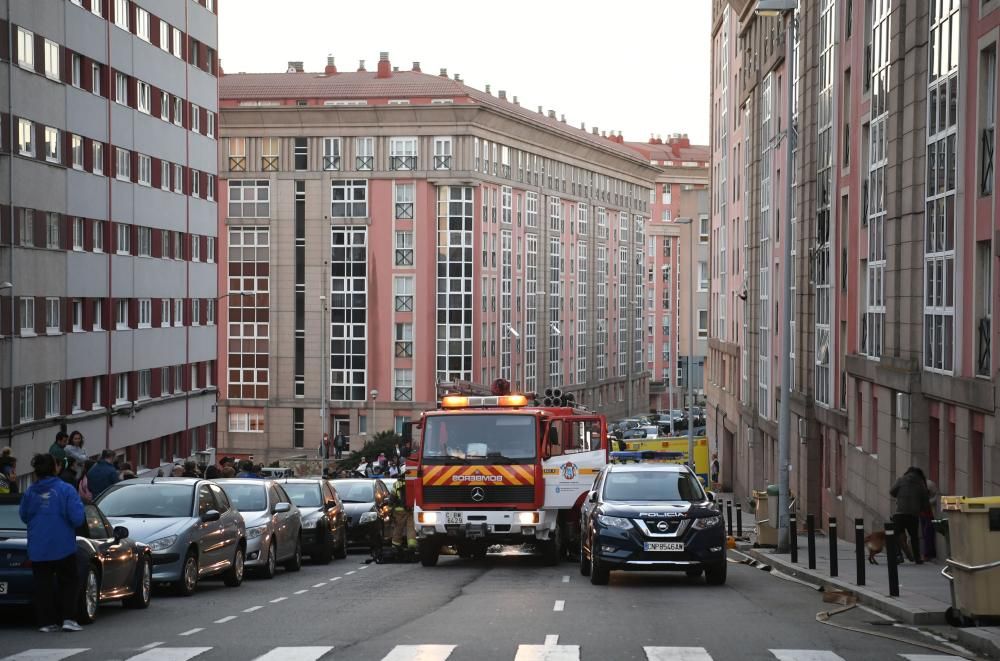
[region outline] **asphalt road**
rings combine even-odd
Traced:
[[[943,661],[949,657],[909,644],[817,623],[816,613],[832,609],[814,590],[732,561],[726,586],[714,587],[673,574],[613,574],[610,586],[593,587],[572,562],[547,568],[534,558],[511,553],[476,562],[443,556],[437,568],[424,568],[417,564],[364,565],[365,556],[355,554],[325,566],[305,565],[300,573],[280,572],[273,580],[249,579],[239,588],[226,588],[219,582],[203,582],[195,596],[186,599],[158,591],[147,611],[130,611],[114,605],[101,608],[98,621],[79,633],[38,633],[28,612],[0,613],[0,658],[38,661],[135,659],[139,661],[207,661],[211,659],[430,661],[572,661],[577,659],[665,661],[756,660],[802,661],[879,660]],[[838,623],[923,638],[920,634],[881,622],[876,615],[856,609],[833,617]]]

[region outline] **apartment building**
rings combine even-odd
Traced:
[[[0,144],[0,435],[26,465],[32,454],[47,450],[59,429],[80,430],[91,455],[111,447],[138,467],[153,467],[214,444],[217,269],[216,148],[217,18],[214,0],[80,0],[32,2],[1,1],[0,6],[0,73],[2,137]]]
[[[423,73],[418,62],[401,72],[383,52],[374,70],[340,71],[331,58],[322,72],[305,72],[302,63],[290,62],[285,73],[225,74],[220,81],[222,154],[219,226],[223,244],[219,290],[233,294],[220,314],[220,346],[228,347],[219,362],[221,445],[227,453],[269,458],[316,453],[326,410],[326,428],[357,437],[400,426],[436,404],[438,383],[462,381],[487,385],[502,377],[519,390],[540,392],[551,386],[573,391],[581,403],[616,416],[647,408],[648,379],[643,322],[644,251],[650,192],[659,170],[615,138],[569,125],[553,111],[529,110],[504,91],[476,90],[442,69],[438,75]]]

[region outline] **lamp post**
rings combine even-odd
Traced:
[[[695,468],[694,453],[694,438],[693,434],[694,422],[693,406],[694,402],[693,381],[693,372],[692,365],[694,357],[694,344],[696,307],[694,299],[695,295],[694,280],[697,274],[694,248],[693,219],[685,218],[674,221],[678,224],[687,226],[689,242],[688,240],[690,270],[689,279],[689,302],[688,347],[689,351],[686,370],[686,382],[688,404],[687,408],[688,416],[687,434],[688,440],[688,465]]]
[[[785,38],[786,44],[785,67],[786,100],[785,153],[785,212],[782,224],[782,271],[784,303],[782,307],[780,359],[781,363],[781,394],[779,410],[779,439],[778,527],[777,551],[782,554],[789,551],[789,506],[790,431],[791,337],[791,287],[792,283],[791,262],[792,227],[791,223],[793,199],[792,172],[793,165],[792,150],[793,129],[792,124],[793,104],[792,87],[794,43],[796,24],[795,12],[798,6],[798,0],[758,0],[756,10],[757,16],[782,16],[786,23]]]
[[[370,428],[371,426],[371,434],[370,438],[373,438],[375,433],[375,426],[376,402],[379,392],[377,388],[370,389],[370,395],[372,403]]]
[[[320,404],[321,426],[322,433],[321,440],[322,475],[327,475],[329,454],[328,431],[328,408],[329,390],[327,383],[329,372],[327,368],[327,360],[329,353],[329,331],[327,327],[327,298],[324,294],[320,297],[321,317],[321,327],[320,331],[321,343],[321,375],[320,384],[321,390]]]

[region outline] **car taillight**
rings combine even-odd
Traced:
[[[32,567],[32,563],[31,560],[26,558],[20,565],[21,569],[22,568],[28,569]]]

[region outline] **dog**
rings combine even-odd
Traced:
[[[876,556],[884,550],[886,543],[886,536],[884,531],[876,531],[866,535],[863,540],[868,551],[868,560],[870,564],[878,564]],[[898,536],[897,539],[900,547],[900,551],[907,557],[912,557],[905,536]]]

